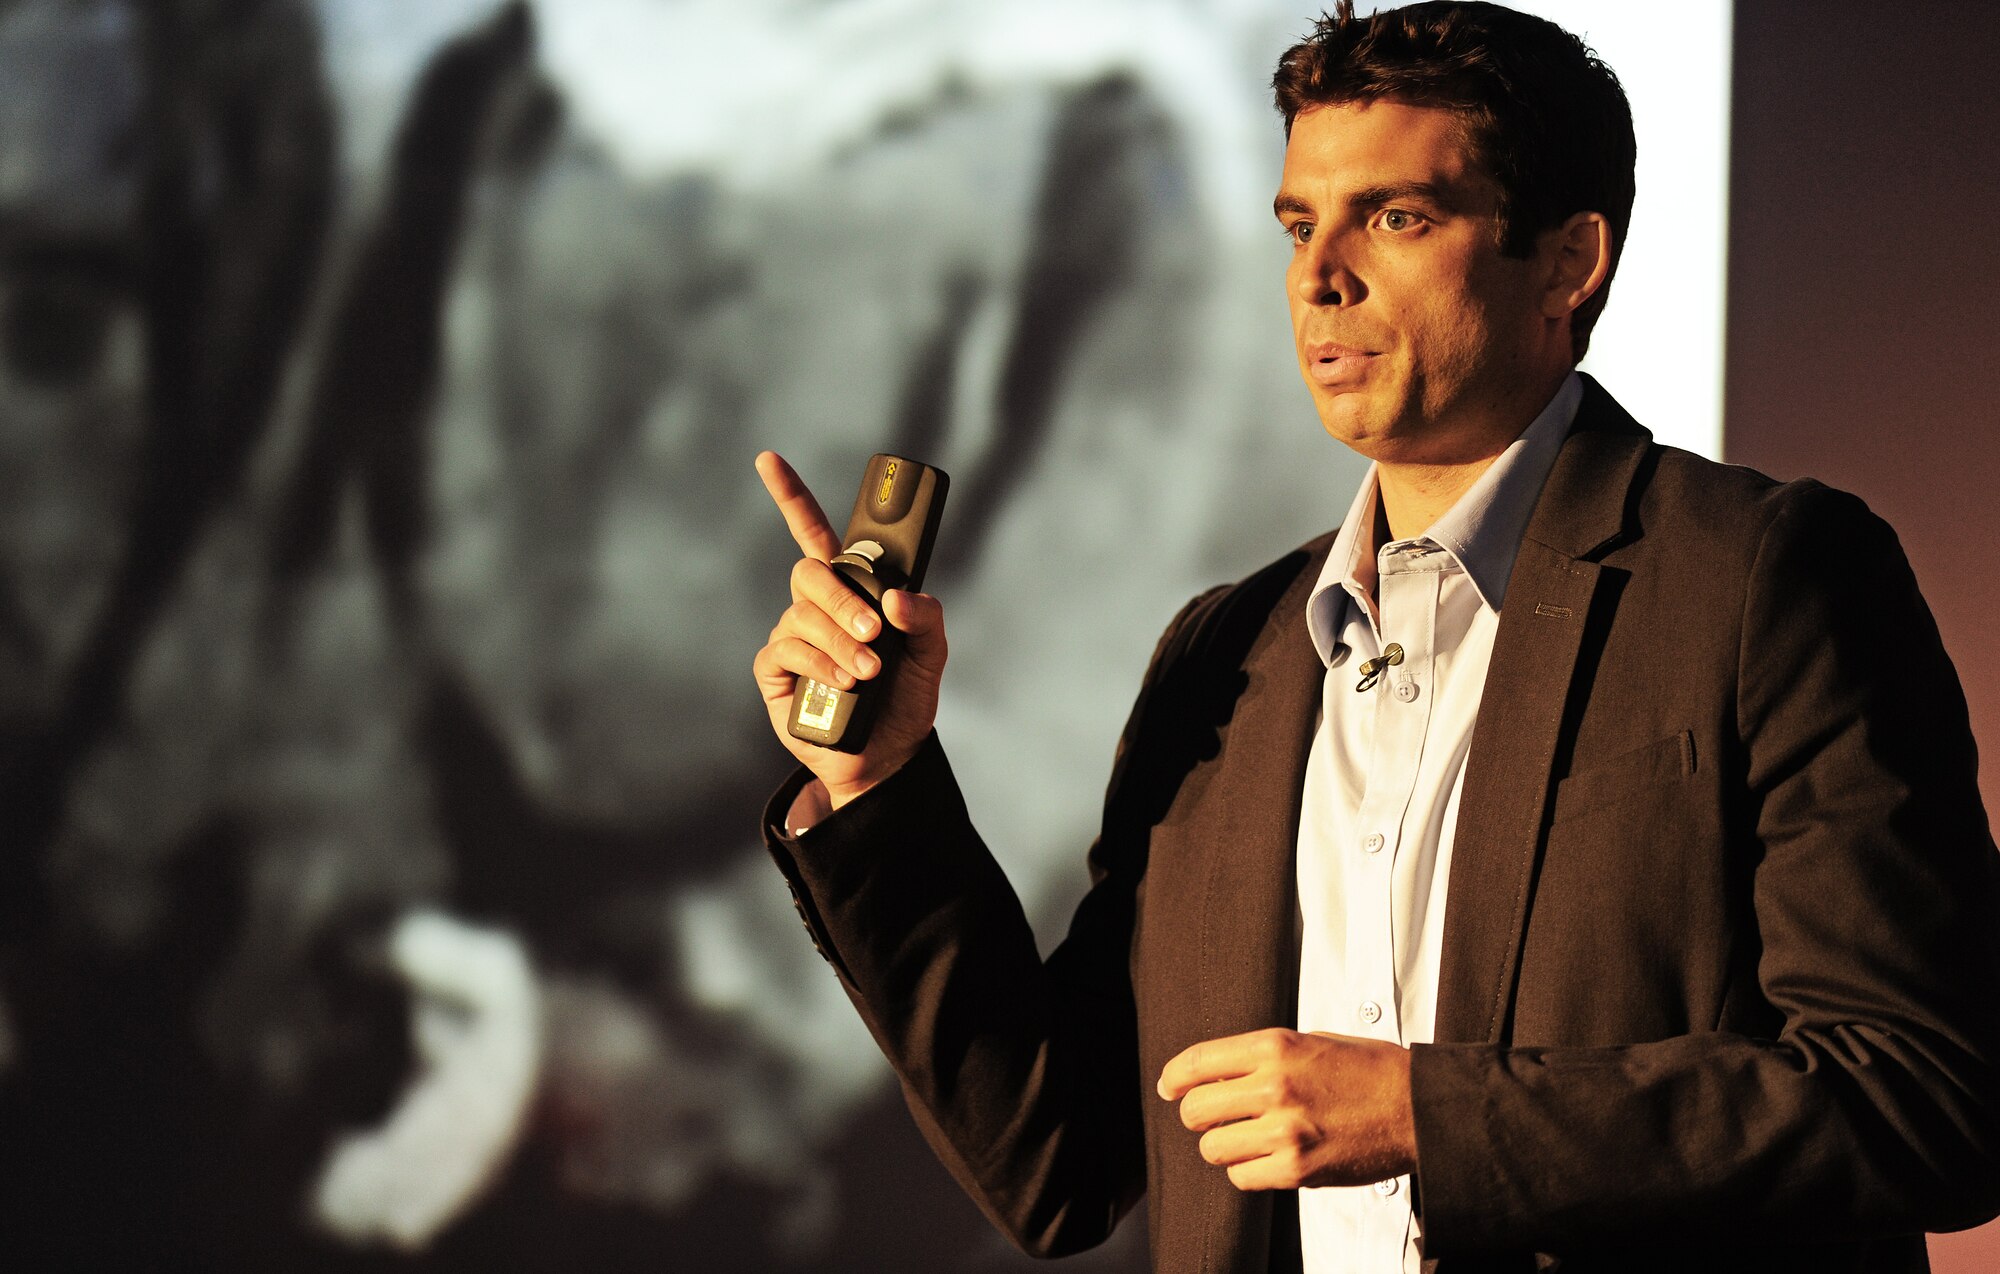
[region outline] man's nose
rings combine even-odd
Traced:
[[[1328,307],[1351,305],[1359,300],[1362,291],[1359,281],[1353,274],[1335,240],[1330,237],[1308,243],[1293,285],[1300,298],[1310,305]]]

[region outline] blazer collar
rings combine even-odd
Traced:
[[[1522,537],[1572,559],[1589,559],[1631,530],[1629,497],[1652,436],[1591,376],[1580,375],[1584,393],[1569,435],[1550,472]]]

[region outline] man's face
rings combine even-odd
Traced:
[[[1294,246],[1286,280],[1300,368],[1328,432],[1364,456],[1392,463],[1451,464],[1489,457],[1519,431],[1521,404],[1553,391],[1551,369],[1566,364],[1541,307],[1549,267],[1537,257],[1516,261],[1498,253],[1500,187],[1469,155],[1456,115],[1441,109],[1379,101],[1311,107],[1294,119],[1275,210]]]

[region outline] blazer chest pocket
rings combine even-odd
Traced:
[[[1683,730],[1567,776],[1558,782],[1552,804],[1550,824],[1562,823],[1593,810],[1619,805],[1671,783],[1690,777],[1695,772],[1696,760],[1692,732]]]

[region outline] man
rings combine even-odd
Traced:
[[[773,798],[768,838],[809,926],[899,1073],[926,1137],[990,1216],[1028,1250],[1055,1255],[1095,1243],[1147,1191],[1156,1268],[1169,1271],[1842,1269],[1924,1269],[1923,1230],[1973,1225],[2000,1210],[1996,870],[1961,692],[1893,535],[1853,498],[1660,449],[1598,386],[1573,372],[1610,281],[1632,201],[1630,115],[1611,72],[1556,26],[1486,4],[1424,4],[1361,20],[1345,5],[1281,61],[1275,85],[1289,140],[1275,211],[1294,247],[1287,283],[1301,368],[1327,431],[1375,462],[1340,530],[1185,608],[1160,642],[1115,764],[1087,897],[1046,965],[1004,879],[971,830],[931,724],[947,646],[936,600],[891,592],[883,612],[910,643],[868,751],[844,757],[785,738],[794,676],[852,685],[880,670],[865,644],[880,623],[824,566],[840,545],[810,496],[774,455],[759,466],[803,550],[788,609],[754,665],[775,728],[807,768]]]

